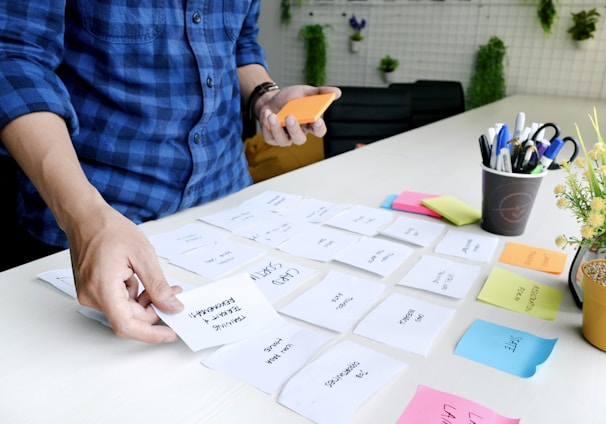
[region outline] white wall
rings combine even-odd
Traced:
[[[606,1],[558,0],[559,17],[550,36],[544,34],[536,18],[536,8],[531,0],[304,0],[302,7],[292,6],[293,16],[291,24],[284,28],[279,24],[279,0],[264,0],[262,7],[260,40],[265,46],[272,76],[282,85],[303,83],[304,43],[298,36],[299,28],[310,23],[328,25],[326,32],[328,43],[327,72],[328,84],[377,86],[384,85],[377,68],[379,59],[387,53],[401,60],[397,73],[397,81],[410,82],[420,78],[460,80],[466,89],[472,74],[474,57],[479,46],[487,43],[491,36],[499,36],[507,46],[505,64],[507,94],[530,93],[567,95],[606,99]],[[593,45],[587,50],[579,50],[566,32],[571,23],[570,13],[596,7],[602,15]],[[366,38],[363,51],[353,54],[348,51],[348,20],[352,13],[368,22],[363,32]]]

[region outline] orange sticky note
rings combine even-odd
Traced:
[[[499,259],[500,262],[554,274],[560,274],[564,271],[567,257],[566,253],[510,242],[508,242],[505,247]]]
[[[285,120],[287,116],[294,116],[299,124],[313,123],[318,120],[325,111],[335,99],[335,93],[326,93],[289,100],[277,114],[277,116],[282,126],[285,126]]]

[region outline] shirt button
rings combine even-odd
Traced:
[[[213,78],[209,77],[206,79],[206,83],[209,88],[212,88],[214,84]]]
[[[200,12],[196,11],[197,12],[194,12],[192,16],[192,20],[195,24],[199,24],[201,21],[202,20]]]
[[[198,144],[201,142],[201,137],[199,133],[195,133],[193,139],[194,137],[194,141],[197,145]]]

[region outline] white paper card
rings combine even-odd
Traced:
[[[329,219],[349,207],[351,205],[334,203],[316,199],[304,199],[288,210],[281,211],[281,214],[289,218],[310,223],[321,223]]]
[[[477,234],[451,229],[446,234],[436,247],[434,252],[480,262],[487,263],[489,262],[499,242],[499,237]]]
[[[211,279],[215,279],[229,272],[234,270],[264,253],[262,249],[249,246],[226,239],[217,241],[194,250],[171,258],[170,263]]]
[[[335,271],[331,271],[318,283],[280,310],[281,313],[336,331],[343,332],[347,330],[366,312],[379,297],[385,288],[384,284]]]
[[[77,298],[77,294],[74,281],[73,272],[71,268],[66,268],[62,269],[56,269],[43,272],[37,275],[38,278],[50,284],[61,291],[65,294],[75,299]]]
[[[369,237],[365,237],[334,258],[335,260],[383,276],[388,276],[400,266],[414,251],[412,248],[395,242]]]
[[[293,238],[278,246],[278,249],[296,256],[324,262],[329,262],[338,254],[359,240],[359,237],[345,232],[335,230],[321,226],[317,227],[313,226],[310,230]]]
[[[200,220],[212,225],[223,228],[229,231],[234,232],[241,228],[252,224],[260,220],[276,215],[265,210],[254,210],[247,206],[241,205],[231,208],[209,215],[198,218]]]
[[[314,269],[286,260],[273,256],[265,256],[250,266],[244,268],[242,272],[246,273],[255,283],[266,297],[271,303],[275,302],[301,285],[313,276],[317,271]]]
[[[373,236],[378,234],[379,230],[391,222],[396,217],[393,213],[387,210],[359,205],[355,205],[328,220],[326,224],[343,229],[368,236]]]
[[[307,229],[309,224],[301,221],[295,221],[273,213],[274,216],[260,220],[251,225],[235,230],[235,234],[269,246],[274,248],[293,237],[303,232]]]
[[[426,356],[434,339],[445,324],[452,316],[456,310],[416,299],[397,293],[393,293],[367,315],[355,329],[354,333],[389,345],[421,355]]]
[[[309,359],[331,340],[330,336],[283,321],[281,324],[255,337],[238,342],[222,346],[215,351],[203,356],[201,362],[206,366],[240,379],[268,394],[274,394],[281,385],[298,370],[302,368]]]
[[[302,199],[304,196],[276,191],[268,190],[242,203],[242,206],[248,207],[254,210],[263,210],[275,212],[285,209],[293,205]]]
[[[402,216],[398,216],[396,220],[380,231],[380,234],[393,238],[426,247],[432,244],[441,234],[446,224]]]
[[[285,406],[316,423],[337,424],[349,422],[357,410],[363,403],[407,368],[406,364],[350,341],[344,341],[327,350],[323,355],[301,370],[287,382],[278,399],[279,403]]]
[[[172,231],[153,235],[148,238],[154,247],[158,256],[168,259],[177,255],[197,248],[221,239],[225,236],[219,231],[213,228],[209,228],[199,224],[193,224],[189,224]]]
[[[192,351],[198,351],[207,348],[235,342],[258,334],[278,325],[281,319],[271,305],[256,286],[245,273],[236,275],[177,295],[180,301],[184,304],[185,308],[182,312],[175,314],[167,314],[155,308],[159,317],[179,335]]]
[[[401,285],[421,289],[459,299],[463,298],[468,292],[470,288],[477,278],[481,269],[481,265],[472,264],[457,262],[431,255],[423,255],[420,259],[402,279],[398,284]]]

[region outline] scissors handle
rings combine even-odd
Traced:
[[[568,162],[572,162],[576,158],[578,154],[580,149],[580,145],[578,141],[574,138],[570,136],[567,136],[561,139],[566,143],[569,142],[571,143],[573,147],[573,151],[571,155],[567,160]],[[559,164],[555,159],[551,164],[548,169],[553,170],[561,169]]]

